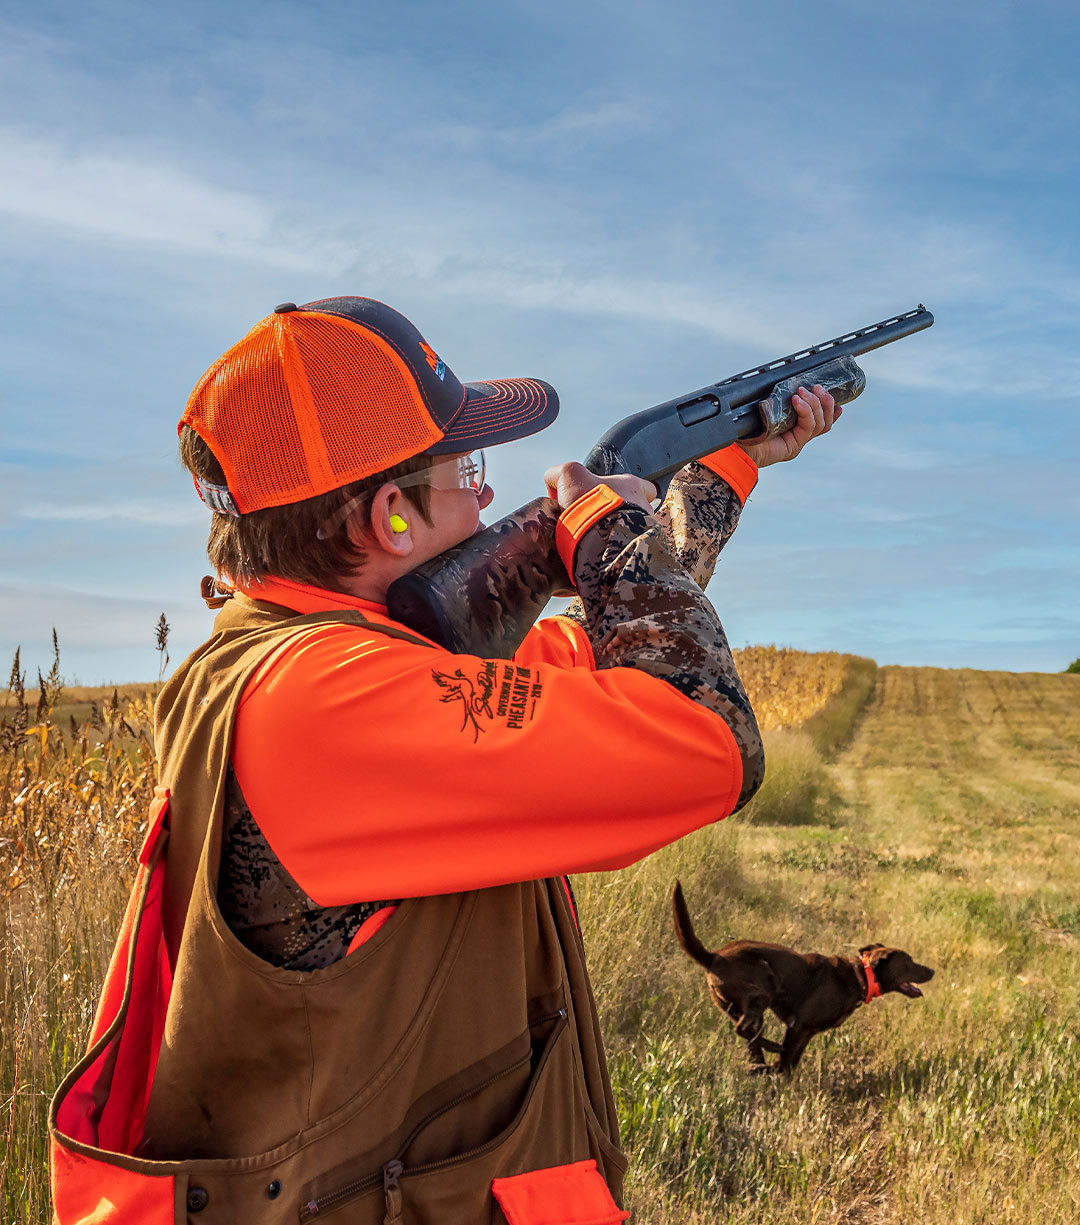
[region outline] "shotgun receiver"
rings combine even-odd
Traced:
[[[865,375],[854,358],[933,325],[934,316],[921,305],[913,310],[753,368],[623,419],[603,435],[584,461],[590,472],[603,476],[629,472],[654,482],[663,497],[673,474],[690,462],[740,440],[760,441],[787,431],[798,417],[789,400],[799,386],[822,385],[840,406],[858,397],[865,385]],[[561,508],[550,498],[539,498],[394,582],[387,593],[388,611],[393,618],[456,653],[510,659],[552,595],[573,595],[573,587],[555,548],[555,528]]]

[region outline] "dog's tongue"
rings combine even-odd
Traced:
[[[907,996],[913,998],[921,997],[923,993],[918,987],[911,983],[905,982],[898,985],[898,990]]]

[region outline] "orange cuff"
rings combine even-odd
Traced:
[[[573,582],[573,562],[577,544],[583,535],[602,517],[623,504],[624,499],[602,483],[580,497],[563,511],[556,525],[555,540],[557,550],[566,568],[567,573]]]
[[[747,498],[757,483],[758,468],[753,459],[737,443],[730,445],[697,460],[724,480],[738,496],[741,503],[745,504]]]

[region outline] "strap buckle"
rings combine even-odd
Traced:
[[[226,583],[222,580],[213,576],[204,576],[200,583],[200,595],[209,609],[216,610],[221,608],[235,594],[235,588]]]

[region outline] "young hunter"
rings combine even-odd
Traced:
[[[546,428],[559,411],[554,389],[533,378],[462,384],[405,317],[373,299],[343,297],[275,309],[211,367],[193,391],[179,427],[181,457],[213,514],[208,556],[235,593],[162,693],[155,714],[160,776],[134,891],[102,993],[88,1053],[58,1089],[51,1117],[54,1200],[58,1225],[300,1224],[525,1225],[621,1222],[624,1160],[569,874],[619,868],[742,806],[763,778],[762,742],[718,617],[702,591],[762,467],[793,457],[840,414],[821,387],[796,394],[797,425],[762,445],[734,445],[683,468],[656,512],[651,483],[628,475],[600,479],[575,462],[549,468],[543,480],[561,508],[557,545],[578,595],[565,613],[538,622],[512,661],[451,654],[388,617],[385,592],[395,579],[474,534],[493,493],[484,483],[484,449]]]

